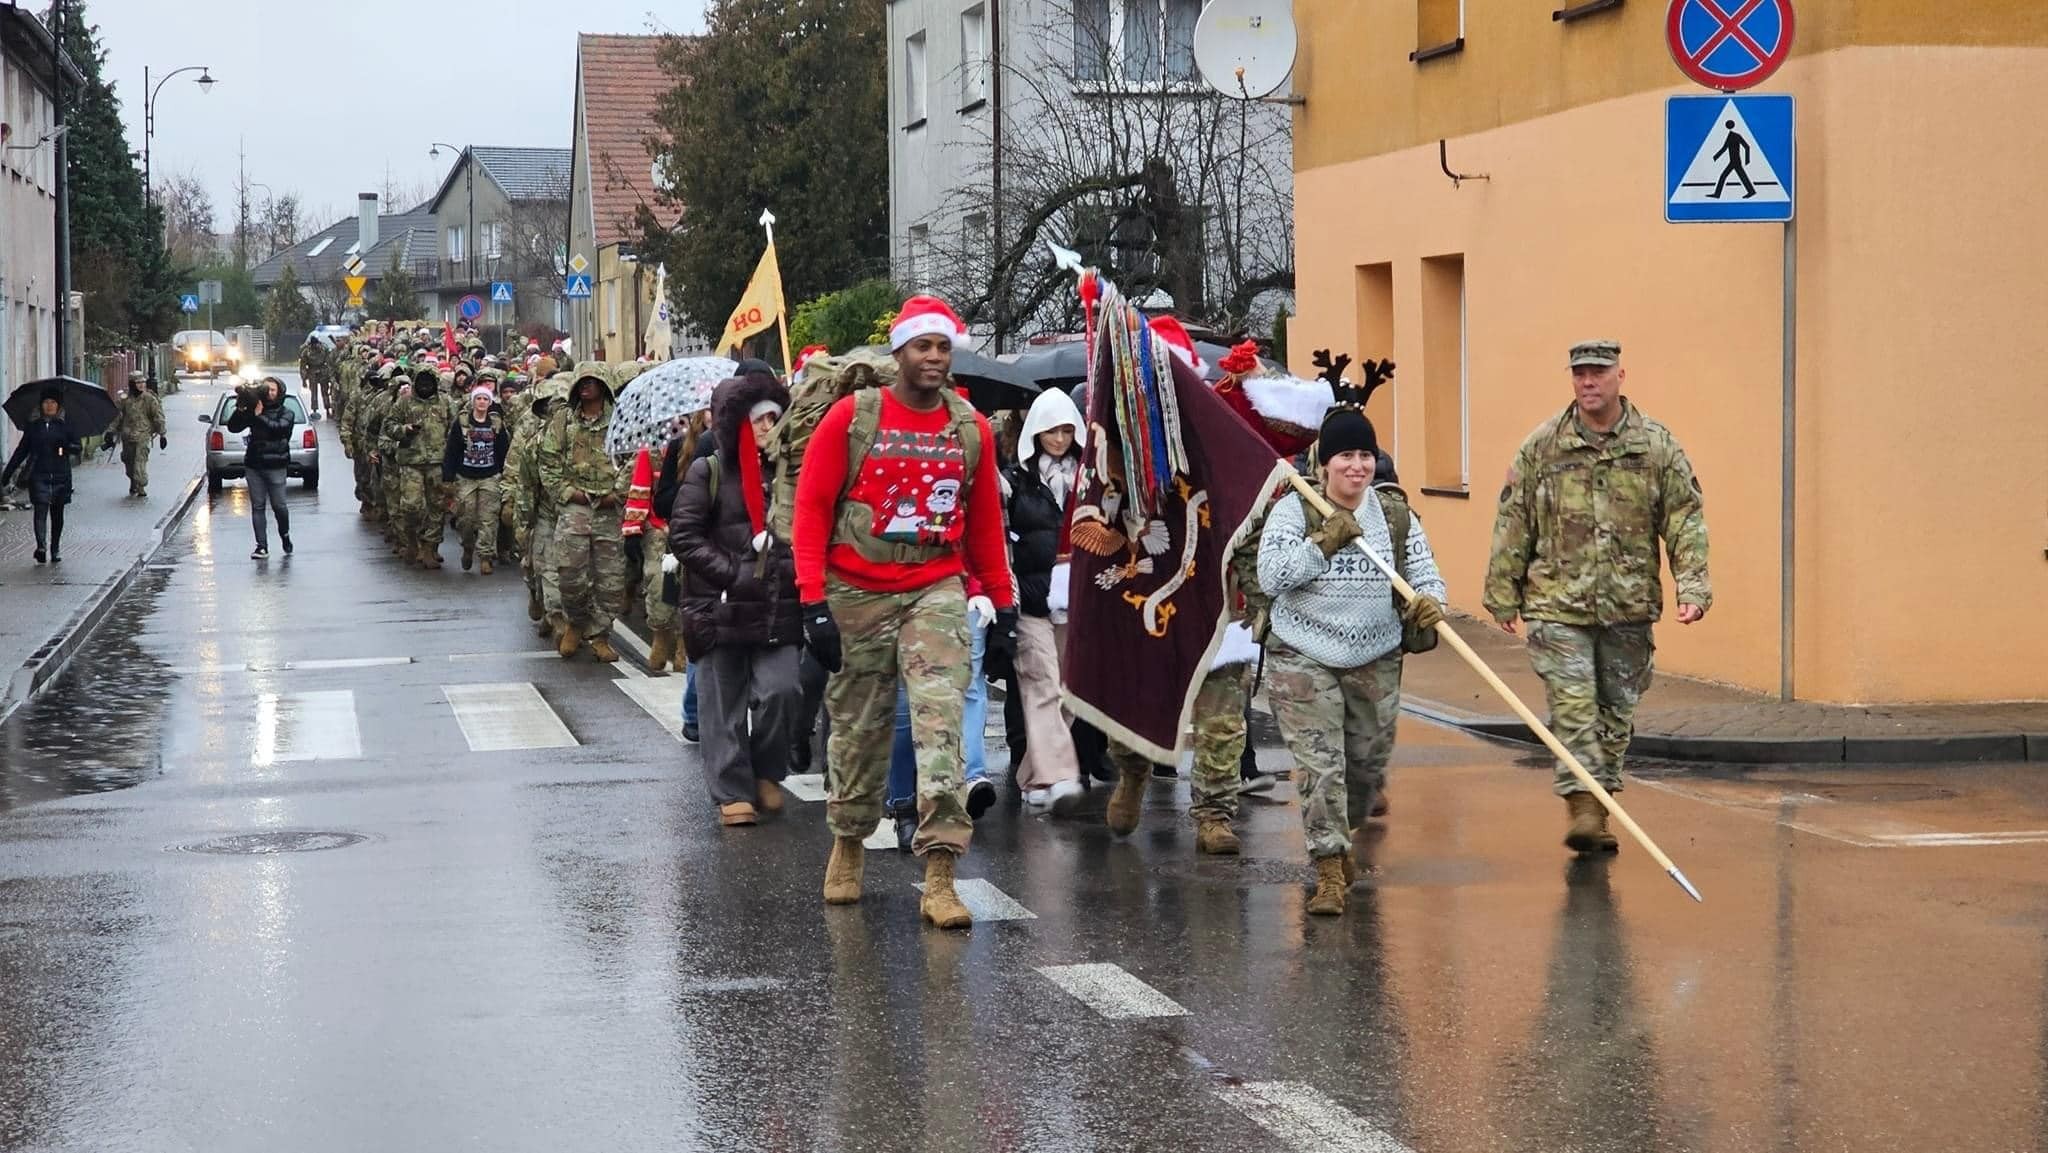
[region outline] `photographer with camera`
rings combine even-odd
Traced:
[[[236,388],[237,406],[225,425],[229,431],[249,433],[244,462],[256,543],[251,559],[266,560],[270,557],[264,508],[268,505],[273,509],[283,550],[288,556],[293,551],[285,502],[291,437],[295,420],[284,400],[284,385],[276,377],[266,377],[252,386],[246,385]]]

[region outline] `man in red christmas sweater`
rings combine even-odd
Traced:
[[[970,666],[968,575],[980,585],[973,609],[993,621],[984,653],[984,671],[1002,676],[1015,654],[1017,614],[1007,556],[995,445],[988,423],[951,387],[952,347],[967,340],[966,328],[947,304],[919,295],[907,301],[890,331],[899,379],[887,388],[864,390],[837,402],[817,426],[804,457],[796,493],[792,533],[806,644],[829,672],[828,824],[835,837],[823,887],[827,904],[854,904],[861,896],[863,842],[883,816],[898,678],[907,687],[918,766],[918,827],[912,850],[927,862],[921,916],[942,928],[968,928],[972,918],[953,889],[955,859],[967,850],[972,826],[966,807],[960,739]]]

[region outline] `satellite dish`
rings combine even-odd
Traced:
[[[1194,48],[1196,61],[1207,83],[1221,93],[1238,99],[1260,99],[1270,96],[1286,83],[1294,64],[1298,41],[1289,0],[1209,0],[1201,13],[1195,29]]]

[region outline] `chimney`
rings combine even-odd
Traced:
[[[368,261],[371,249],[378,243],[379,198],[376,192],[359,193],[358,216],[359,223],[357,252],[363,260]]]

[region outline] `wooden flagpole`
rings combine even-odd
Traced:
[[[789,374],[793,369],[787,323],[787,304],[779,269],[779,252],[776,261],[777,292],[778,296],[777,321],[784,372]],[[776,219],[770,210],[764,209],[759,221],[766,231],[768,250],[775,251],[773,228]]]

